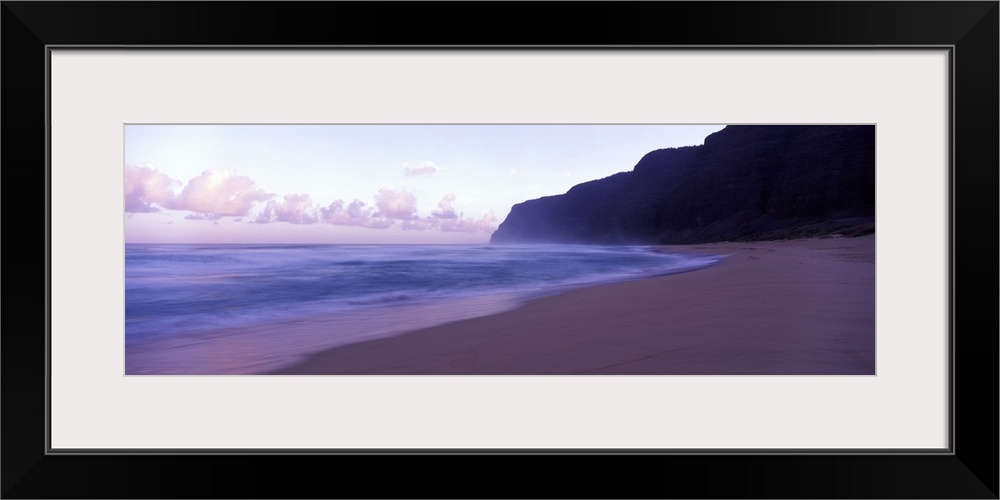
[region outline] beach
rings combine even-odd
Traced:
[[[727,255],[719,264],[695,271],[587,287],[529,301],[512,310],[431,327],[396,336],[336,347],[312,355],[298,363],[269,373],[273,374],[442,375],[830,375],[839,374],[874,375],[876,337],[875,234],[855,238],[837,237],[780,241],[727,243],[661,247],[665,252]]]

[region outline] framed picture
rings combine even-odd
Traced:
[[[408,480],[381,485],[343,480],[329,496],[442,496],[456,491],[419,483],[410,460],[442,460],[457,473],[491,485],[489,496],[524,496],[520,485],[502,483],[503,470],[547,460],[571,464],[594,481],[567,487],[564,479],[528,471],[550,494],[671,497],[997,497],[996,430],[975,422],[996,422],[996,400],[970,394],[995,394],[996,314],[959,298],[996,293],[996,274],[972,270],[996,256],[997,116],[997,3],[580,4],[573,14],[609,23],[612,45],[591,30],[568,27],[561,44],[533,41],[559,22],[510,4],[498,15],[489,4],[135,3],[4,2],[4,166],[20,198],[44,185],[44,235],[7,242],[7,256],[34,260],[46,279],[6,304],[39,328],[12,328],[4,336],[4,496],[298,497],[320,484],[263,474],[251,485],[238,480],[247,472],[335,466],[346,476],[385,463]],[[697,319],[697,306],[710,299],[732,300],[716,288],[697,296],[698,282],[726,265],[684,274],[689,325],[687,343],[616,344],[590,314],[597,308],[633,318],[634,335],[651,331],[652,317],[615,299],[669,293],[664,289],[589,288],[534,302],[535,316],[512,311],[501,326],[489,316],[505,307],[473,295],[469,268],[506,240],[554,232],[517,221],[511,206],[634,167],[649,150],[689,146],[737,165],[736,142],[761,161],[768,155],[830,173],[820,198],[779,172],[759,182],[771,196],[785,184],[790,212],[832,206],[822,224],[786,226],[776,194],[764,204],[774,219],[694,221],[691,226],[657,226],[659,244],[689,243],[669,264],[634,253],[506,253],[503,294],[541,285],[511,275],[509,269],[546,261],[544,281],[576,288],[579,269],[590,266],[606,271],[593,281],[617,280],[625,272],[679,272],[708,266],[728,255],[767,262],[750,250],[786,255],[771,268],[803,279],[801,286],[757,295],[733,324],[753,323],[735,347]],[[667,138],[669,126],[701,136],[637,149],[640,156],[605,173],[586,171],[582,158],[564,173],[543,155],[596,157],[653,130]],[[706,200],[694,188],[730,183],[726,204],[751,190],[712,164],[692,161],[690,168],[716,174],[688,175],[673,196],[681,208]],[[526,339],[509,333],[548,322],[564,326],[545,335],[581,339],[595,348],[518,353]],[[404,35],[427,10],[499,18],[518,28],[530,45],[490,28],[456,28],[430,14],[414,36]],[[349,340],[318,342],[304,319],[308,308],[345,308],[347,321],[323,324]],[[471,333],[491,328],[514,340],[465,346],[482,365],[458,364],[447,352]],[[368,244],[316,258],[261,244]],[[541,172],[549,189],[500,200],[498,193],[529,187],[500,178]],[[781,328],[817,300],[826,315],[810,315],[786,329],[826,335],[808,348]],[[346,175],[324,177],[300,166],[331,161],[323,154],[352,159]],[[316,303],[307,282],[343,278],[347,265],[364,268]],[[651,226],[617,222],[615,238],[558,240],[562,243],[626,242]],[[370,245],[468,243],[460,255]],[[838,257],[826,276],[788,270],[820,255]],[[383,307],[384,299],[431,290],[447,299]],[[413,273],[436,280],[387,289],[368,286]],[[37,201],[7,197],[8,224]],[[254,296],[255,304],[215,302],[200,310],[205,297]],[[780,240],[825,235],[806,249]],[[389,271],[387,260],[432,266]],[[318,357],[290,366],[307,344]],[[415,152],[370,160],[393,146]],[[427,327],[420,343],[405,335],[378,338]],[[632,350],[628,370],[613,355]],[[647,353],[690,349],[687,354],[656,357]],[[711,241],[768,240],[712,247]],[[459,286],[443,282],[449,272],[460,273]],[[858,164],[870,165],[873,173],[849,173]],[[566,236],[572,223],[552,218]],[[501,270],[483,278],[495,287]],[[40,233],[35,219],[23,234]],[[622,485],[624,473],[642,476]],[[464,329],[439,327],[458,320]]]

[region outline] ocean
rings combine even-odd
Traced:
[[[127,244],[125,248],[125,374],[241,374],[260,373],[296,362],[311,353],[337,346],[405,333],[422,328],[508,310],[529,299],[594,284],[696,270],[719,262],[720,256],[663,253],[647,246],[547,245],[217,245]]]

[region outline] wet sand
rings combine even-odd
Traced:
[[[532,300],[518,308],[495,315],[464,320],[396,336],[333,348],[311,356],[302,362],[270,373],[278,374],[533,375],[556,374],[690,375],[875,374],[875,235],[859,237],[661,247],[668,252],[729,255],[722,262],[709,268],[680,274],[596,286]]]

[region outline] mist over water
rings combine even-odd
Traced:
[[[714,264],[721,257],[668,254],[639,246],[535,245],[179,245],[130,244],[125,247],[125,321],[126,373],[253,373],[301,359],[303,355],[326,348],[386,336],[471,317],[491,314],[514,307],[525,299],[590,284],[693,270]]]

